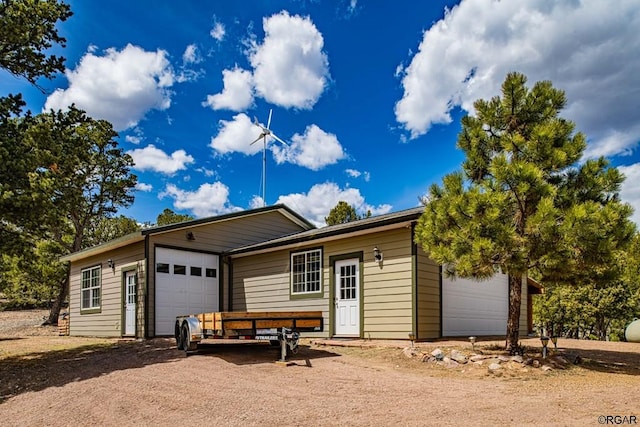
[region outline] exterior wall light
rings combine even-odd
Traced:
[[[382,253],[377,246],[373,248],[374,260],[377,264],[378,263],[382,262],[383,258],[383,254]]]
[[[111,258],[107,260],[108,267],[112,269],[115,269],[115,263]]]
[[[195,240],[195,236],[193,232],[192,231],[188,231],[186,234],[186,238],[191,241]]]

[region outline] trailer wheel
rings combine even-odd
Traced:
[[[280,341],[278,340],[271,340],[269,341],[271,346],[275,347],[279,347],[280,345]]]
[[[191,342],[190,337],[190,333],[188,324],[184,321],[182,328],[181,338],[182,344],[182,348],[187,355],[188,352],[197,350],[198,342]]]
[[[184,350],[184,343],[180,327],[178,322],[176,322],[174,330],[174,334],[176,342],[176,346],[178,350]]]

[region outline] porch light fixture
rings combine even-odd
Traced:
[[[382,253],[377,246],[373,248],[374,260],[377,264],[378,263],[382,262],[383,258],[383,254]]]
[[[115,263],[111,258],[107,260],[108,267],[112,269],[115,269]]]
[[[195,240],[195,236],[193,232],[192,231],[188,231],[186,234],[186,238],[191,241]]]
[[[542,352],[543,359],[546,359],[547,355],[547,348],[549,340],[549,337],[545,336],[541,336],[541,342],[543,347]]]

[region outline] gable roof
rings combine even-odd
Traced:
[[[218,223],[240,218],[253,216],[271,212],[278,212],[294,223],[306,230],[315,228],[315,226],[299,214],[283,204],[279,204],[271,206],[248,210],[234,212],[226,214],[211,217],[196,219],[168,225],[152,227],[131,233],[108,242],[61,257],[59,261],[75,261],[122,247],[126,246],[133,243],[145,240],[146,236],[176,231],[177,230]]]
[[[300,232],[259,243],[249,245],[228,251],[224,254],[234,257],[267,252],[284,249],[288,247],[292,247],[311,242],[322,242],[369,233],[373,231],[381,231],[387,229],[394,229],[408,226],[413,222],[417,221],[424,211],[424,206],[418,207],[387,214],[372,217],[340,224],[318,228]]]

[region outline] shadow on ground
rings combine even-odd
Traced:
[[[274,363],[280,360],[281,354],[280,346],[272,346],[267,343],[255,342],[250,341],[244,342],[232,341],[234,342],[209,342],[198,345],[198,351],[189,355],[188,357],[216,357],[233,364],[238,365],[245,365],[269,363]],[[291,354],[287,357],[287,361],[291,364],[302,366],[312,367],[312,360],[329,357],[339,357],[340,355],[336,353],[321,349],[315,349],[305,345],[299,345],[297,354]]]
[[[0,404],[11,397],[30,391],[38,391],[50,387],[59,387],[71,382],[84,380],[122,370],[136,368],[154,364],[170,362],[185,357],[182,353],[177,351],[171,340],[157,340],[139,341],[111,342],[79,346],[70,349],[33,352],[5,358],[0,361]]]
[[[60,387],[70,382],[81,381],[119,371],[185,359],[185,353],[177,350],[173,339],[154,339],[146,341],[130,341],[110,342],[79,346],[71,349],[33,352],[5,358],[0,361],[0,404],[10,398],[26,392],[42,390],[51,387]],[[202,344],[197,352],[187,357],[217,357],[227,362],[239,365],[274,363],[280,358],[280,349],[263,343],[249,342],[235,343]],[[329,351],[312,349],[307,346],[300,346],[297,354],[290,355],[288,359],[292,364],[311,367],[313,359],[340,356]]]
[[[633,352],[628,352],[594,349],[562,348],[561,354],[566,355],[569,360],[573,362],[579,357],[577,365],[585,369],[606,373],[611,373],[640,376],[640,354]]]

